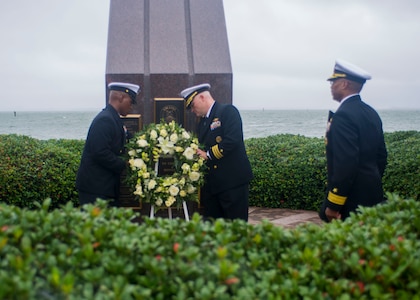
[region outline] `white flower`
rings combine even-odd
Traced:
[[[142,175],[143,178],[145,179],[150,178],[150,173],[148,172],[144,172]]]
[[[189,184],[187,188],[187,193],[189,194],[193,194],[196,190],[196,189],[193,185]]]
[[[155,203],[157,206],[161,206],[163,204],[163,200],[160,198],[158,198],[155,202]]]
[[[173,196],[177,196],[179,192],[179,188],[173,185],[172,184],[169,188],[169,193]]]
[[[136,150],[132,149],[133,150],[128,151],[128,155],[131,157],[134,157],[136,154],[137,153]]]
[[[142,169],[145,165],[144,161],[142,159],[138,158],[129,161],[130,165],[130,166],[134,167],[138,169]]]
[[[148,190],[151,190],[155,188],[157,184],[157,182],[153,179],[151,179],[148,183]]]
[[[174,152],[174,143],[170,141],[169,140],[162,137],[158,137],[159,145],[160,146],[163,153],[166,154],[171,154],[171,156]]]
[[[181,197],[185,197],[187,194],[185,190],[181,190],[179,194],[180,196]]]
[[[179,153],[183,152],[184,150],[184,148],[179,146],[176,146],[175,149],[176,152]]]
[[[149,145],[147,141],[143,139],[138,139],[137,142],[136,142],[139,147],[143,148],[148,146]]]
[[[200,177],[200,173],[195,171],[194,171],[190,173],[189,176],[190,180],[194,182],[194,181],[198,181]]]
[[[182,135],[183,139],[187,139],[186,140],[190,139],[190,135],[187,131],[183,130],[185,131],[182,131]]]
[[[186,158],[188,160],[193,160],[195,151],[191,147],[187,147],[189,148],[186,148],[184,152],[183,153],[183,154]]]
[[[156,140],[158,136],[156,130],[151,130],[150,134],[150,138],[153,140]]]
[[[177,143],[178,139],[178,135],[175,133],[174,133],[170,135],[170,141],[174,143]]]

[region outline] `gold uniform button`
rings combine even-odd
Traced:
[[[217,165],[214,165],[213,168],[216,169],[217,169]]]

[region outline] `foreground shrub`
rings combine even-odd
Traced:
[[[419,299],[420,277],[420,203],[413,200],[403,200],[393,196],[389,202],[375,208],[362,209],[360,215],[353,215],[344,222],[334,222],[321,227],[313,224],[303,225],[292,230],[276,227],[267,222],[254,226],[241,221],[229,222],[219,220],[212,224],[205,222],[196,214],[190,223],[180,219],[149,219],[141,225],[132,223],[133,213],[125,209],[107,209],[102,201],[96,206],[86,206],[83,211],[73,208],[70,202],[64,209],[50,211],[46,201],[40,209],[32,211],[2,204],[0,208],[0,299],[15,299]]]

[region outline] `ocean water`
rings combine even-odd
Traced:
[[[91,122],[99,111],[78,112],[70,111],[64,111],[62,112],[15,112],[0,112],[0,134],[21,134],[44,140],[49,139],[85,139],[89,127]],[[244,134],[244,138],[261,137],[284,133],[297,134],[310,137],[323,137],[325,132],[328,110],[240,110],[243,123]],[[382,118],[383,126],[385,132],[403,131],[412,130],[420,131],[420,110],[379,110],[378,112]]]

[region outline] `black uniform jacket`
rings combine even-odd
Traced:
[[[125,134],[122,122],[118,113],[111,105],[107,105],[94,119],[89,129],[79,168],[77,175],[76,184],[78,190],[84,192],[96,195],[101,195],[113,198],[118,198],[120,181],[120,175],[126,165],[121,156],[123,152],[125,140]]]
[[[382,184],[382,178],[387,162],[387,153],[384,138],[381,119],[375,110],[361,100],[360,95],[355,95],[345,101],[332,116],[329,121],[329,127],[326,134],[326,148],[328,177],[327,198],[321,210],[327,206],[336,211],[340,211],[343,219],[349,216],[350,212],[356,210],[357,206],[372,206],[384,200]]]
[[[241,185],[249,183],[253,176],[251,167],[247,156],[243,139],[242,121],[239,112],[233,105],[227,104],[222,104],[215,102],[210,113],[209,118],[202,118],[199,124],[198,133],[199,142],[205,145],[205,150],[209,152],[210,157],[207,161],[209,170],[206,176],[206,190],[213,195]]]

